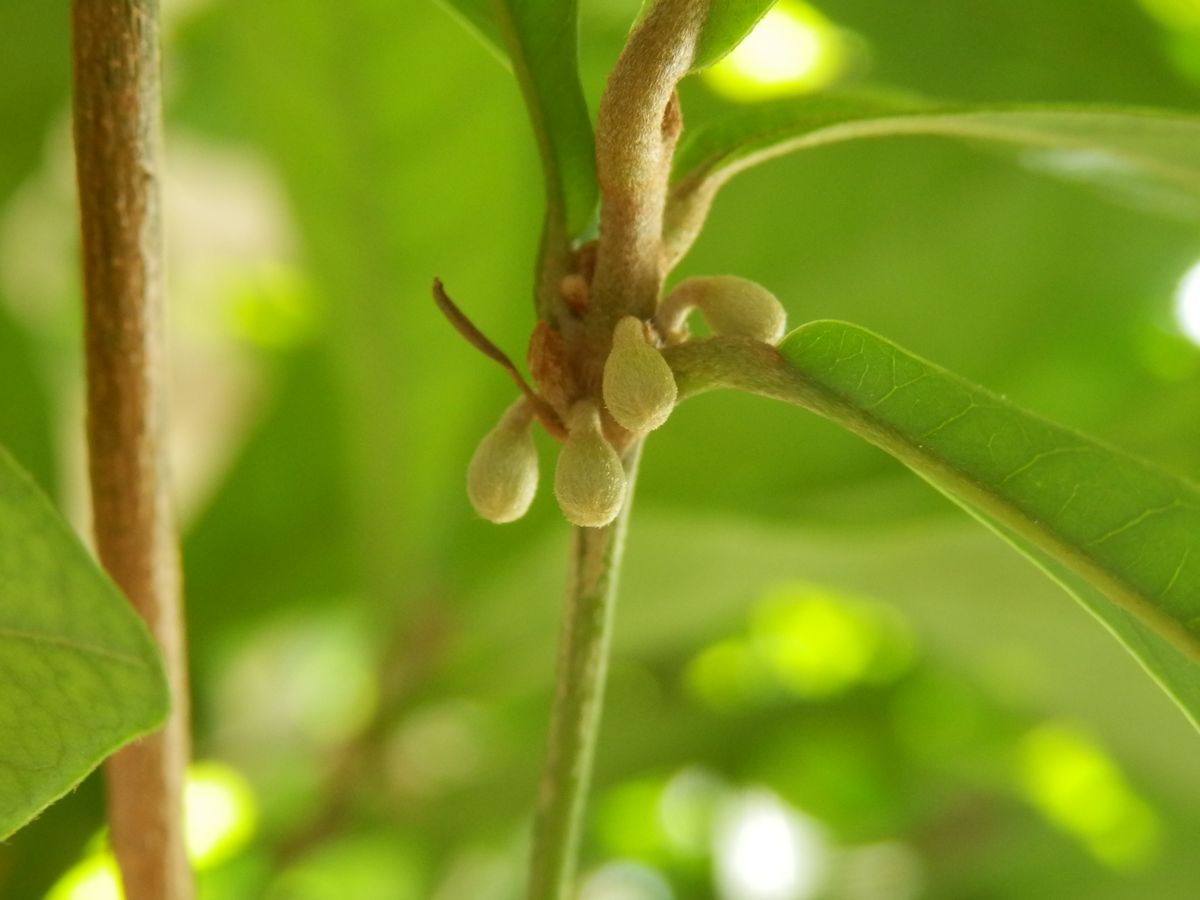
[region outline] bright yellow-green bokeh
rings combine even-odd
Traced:
[[[106,851],[100,851],[88,856],[65,873],[46,896],[46,900],[123,900],[123,894],[115,861],[111,853]]]
[[[1159,846],[1160,826],[1155,813],[1130,787],[1115,761],[1085,735],[1071,727],[1059,724],[1045,724],[1026,734],[1018,746],[1020,782],[1028,798],[1049,821],[1078,839],[1096,859],[1116,869],[1138,868],[1152,860]]]
[[[184,793],[185,843],[190,862],[197,871],[203,871],[233,856],[247,844],[254,834],[257,821],[257,803],[251,788],[241,774],[225,764],[214,761],[201,761],[189,767]],[[115,858],[100,835],[83,859],[64,874],[46,896],[46,900],[124,900]]]
[[[1150,15],[1163,24],[1169,27],[1184,30],[1195,28],[1200,28],[1200,3],[1195,0],[1139,0],[1140,4]]]
[[[726,57],[704,73],[705,80],[715,91],[734,100],[751,101],[784,95],[813,92],[829,86],[844,73],[848,65],[848,51],[843,38],[833,24],[814,8],[804,3],[785,0],[771,9],[745,39]]]
[[[860,684],[891,682],[910,668],[917,651],[909,628],[893,609],[840,595],[822,588],[801,585],[778,588],[768,593],[754,608],[746,638],[731,637],[707,647],[692,660],[686,672],[686,682],[694,695],[711,707],[724,710],[750,708],[774,697],[790,695],[810,699],[821,699],[838,695]]]
[[[195,763],[190,767],[185,790],[185,838],[189,857],[196,868],[202,870],[229,858],[246,845],[253,836],[257,821],[257,805],[252,789],[241,774],[227,765],[213,761]]]

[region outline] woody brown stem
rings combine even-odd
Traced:
[[[72,0],[74,128],[82,233],[89,468],[96,546],[101,563],[146,622],[163,655],[174,709],[163,729],[116,753],[105,766],[110,839],[119,862],[127,900],[190,900],[194,893],[183,840],[182,789],[188,754],[188,709],[178,552],[164,461],[163,306],[163,259],[160,215],[161,113],[157,0]]]

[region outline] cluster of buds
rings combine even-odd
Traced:
[[[774,344],[783,337],[787,315],[773,294],[753,282],[730,276],[686,279],[660,302],[653,324],[628,315],[618,320],[611,335],[611,348],[604,362],[600,398],[576,397],[557,413],[552,432],[562,440],[555,472],[554,491],[561,511],[572,524],[585,527],[604,527],[619,515],[627,493],[627,478],[620,452],[609,437],[615,432],[623,439],[622,448],[664,424],[678,400],[674,375],[659,349],[661,343],[675,344],[688,339],[687,318],[692,309],[699,310],[713,334],[748,338]],[[519,519],[530,507],[538,484],[538,459],[531,432],[533,422],[552,407],[526,387],[526,394],[506,411],[495,428],[484,437],[471,460],[467,478],[468,495],[475,510],[488,521],[503,523]]]

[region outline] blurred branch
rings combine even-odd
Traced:
[[[163,378],[163,262],[160,214],[161,110],[157,0],[74,0],[72,7],[74,78],[74,129],[82,231],[87,385],[87,427],[95,538],[100,561],[146,621],[163,654],[174,709],[162,730],[116,753],[106,764],[110,834],[129,900],[187,900],[194,895],[183,840],[182,789],[188,754],[188,710],[178,551],[167,484],[163,444],[165,393]]]

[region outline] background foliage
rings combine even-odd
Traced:
[[[167,4],[168,197],[173,309],[175,462],[184,528],[198,759],[192,807],[205,898],[513,898],[522,875],[524,830],[543,750],[567,533],[547,490],[524,521],[500,529],[474,519],[461,488],[467,459],[512,387],[447,329],[427,296],[435,273],[495,342],[519,356],[533,322],[531,276],[540,225],[542,180],[515,82],[445,11],[432,3],[201,0]],[[632,531],[588,842],[589,897],[1185,897],[1199,881],[1200,771],[1193,730],[1129,657],[1057,587],[885,456],[816,418],[749,397],[708,395],[683,405],[647,447]],[[826,316],[855,321],[1026,406],[1194,478],[1200,477],[1200,355],[1171,317],[1175,285],[1199,255],[1194,218],[1042,174],[1043,157],[1016,168],[995,155],[925,137],[823,147],[740,176],[718,199],[711,223],[678,275],[737,273],[771,286],[797,323]],[[0,31],[14,36],[0,64],[0,441],[82,524],[77,256],[67,121],[67,40],[65,0],[5,0]],[[1188,0],[979,0],[975,2],[828,0],[817,5],[848,47],[843,82],[870,81],[957,101],[1096,101],[1195,110],[1200,102],[1200,42]],[[0,848],[0,897],[39,898],[81,860],[59,897],[99,883],[100,787],[94,778]],[[584,86],[593,109],[638,0],[582,4]],[[790,893],[755,892],[739,874],[749,833],[797,863]],[[735,101],[693,78],[682,93],[686,119],[696,125]]]

